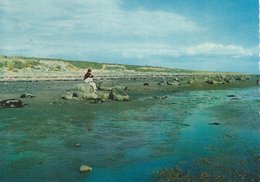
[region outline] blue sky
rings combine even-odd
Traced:
[[[162,1],[154,0],[59,0],[40,0],[36,1],[26,0],[1,0],[0,5],[0,54],[7,55],[14,55],[34,57],[42,57],[92,61],[114,63],[162,66],[176,68],[218,71],[232,71],[258,73],[258,49],[258,0],[166,0]]]

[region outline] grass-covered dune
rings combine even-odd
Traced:
[[[58,71],[59,71],[88,69],[89,68],[99,70],[118,70],[125,71],[148,72],[169,72],[174,73],[172,72],[181,73],[207,73],[204,71],[198,71],[179,69],[168,68],[164,67],[146,66],[129,65],[119,64],[99,63],[91,61],[77,61],[58,59],[41,58],[27,57],[5,56],[0,56],[0,69],[10,71],[16,72],[20,70],[27,69],[41,70]]]
[[[241,73],[214,72],[201,71],[187,70],[172,68],[149,66],[143,66],[131,65],[117,64],[99,63],[91,61],[76,61],[59,59],[39,58],[29,57],[7,56],[0,56],[0,81],[11,80],[76,80],[81,79],[88,68],[92,68],[96,78],[101,77],[116,77],[123,78],[146,77],[157,77],[173,75],[237,75]]]

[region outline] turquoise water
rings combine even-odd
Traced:
[[[152,97],[161,93],[156,93],[136,95],[130,95],[132,99],[130,102],[114,102],[110,101],[102,104],[90,104],[85,102],[60,100],[56,92],[51,93],[46,91],[37,90],[35,99],[23,100],[28,106],[21,109],[0,109],[0,162],[0,181],[103,181],[156,181],[161,180],[158,172],[165,169],[177,168],[196,177],[203,171],[212,176],[222,176],[224,180],[239,181],[260,181],[260,175],[260,125],[259,121],[260,101],[259,91],[257,87],[221,90],[169,92],[162,93],[169,98],[161,101]],[[82,163],[91,166],[94,170],[86,174],[79,173],[79,167]],[[1,100],[5,97],[16,97],[16,92],[8,94],[1,94]],[[235,94],[235,99],[229,96]],[[77,148],[75,144],[81,144]]]

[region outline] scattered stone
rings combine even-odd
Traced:
[[[34,98],[36,97],[32,94],[28,93],[25,93],[21,95],[20,98]]]
[[[25,106],[21,100],[17,99],[8,99],[6,100],[0,101],[0,108],[21,108]]]
[[[149,83],[145,83],[142,85],[146,86],[149,86]]]
[[[79,147],[82,146],[78,143],[74,145],[77,147]]]
[[[212,122],[214,123],[207,123],[210,125],[220,125],[220,123],[216,122]]]
[[[85,165],[81,165],[79,169],[81,173],[82,172],[88,172],[92,171],[92,168],[89,166]]]
[[[257,82],[257,84],[260,84],[260,79],[258,79]]]

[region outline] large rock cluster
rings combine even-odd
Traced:
[[[129,100],[129,96],[122,89],[115,87],[114,88],[112,87],[106,86],[108,87],[98,87],[99,89],[98,91],[94,91],[93,87],[90,85],[86,83],[82,83],[84,84],[77,84],[75,88],[68,90],[67,91],[62,97],[63,99],[72,100],[99,100],[105,101],[106,99],[110,99],[120,101],[124,101]]]

